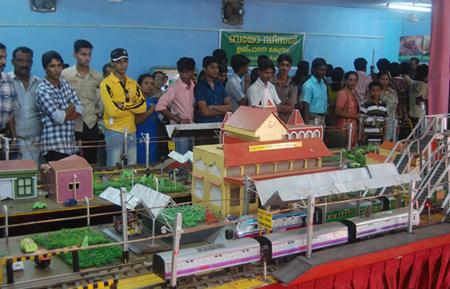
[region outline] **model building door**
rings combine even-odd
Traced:
[[[13,194],[14,184],[13,186],[14,179],[0,179],[0,199],[3,200],[8,198],[12,199],[13,198]]]

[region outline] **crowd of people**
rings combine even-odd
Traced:
[[[386,139],[394,142],[399,136],[399,123],[416,123],[422,113],[421,104],[426,102],[428,66],[415,58],[403,63],[390,62],[386,59],[381,59],[377,62],[378,74],[374,68],[367,72],[367,62],[363,57],[354,60],[354,71],[345,71],[340,67],[335,68],[322,58],[315,58],[310,64],[306,61],[299,61],[295,74],[291,76],[293,61],[292,56],[285,54],[279,55],[275,63],[265,55],[258,56],[257,67],[249,71],[250,59],[242,54],[233,55],[228,58],[223,50],[217,49],[209,56],[203,58],[201,71],[197,76],[195,59],[183,56],[175,63],[180,77],[167,87],[167,76],[161,71],[139,75],[137,82],[127,75],[129,56],[127,50],[118,47],[110,53],[110,62],[104,65],[102,75],[90,66],[94,46],[88,40],[75,40],[73,49],[75,65],[66,67],[60,54],[55,51],[48,51],[41,56],[45,75],[42,79],[32,74],[33,50],[27,47],[18,47],[12,51],[13,72],[3,73],[6,63],[6,46],[0,42],[0,133],[9,138],[12,146],[21,149],[10,157],[24,159],[34,159],[37,163],[58,160],[78,152],[91,164],[101,163],[104,157],[108,167],[122,162],[125,155],[128,164],[146,163],[146,148],[143,140],[146,135],[150,143],[149,162],[156,163],[167,155],[167,148],[160,141],[165,138],[164,124],[221,122],[227,112],[234,112],[241,104],[275,111],[282,121],[287,121],[294,109],[299,109],[305,122],[309,124],[320,124],[335,129],[336,133],[328,133],[328,139],[345,139],[346,132],[350,130],[352,145],[372,142],[379,143]],[[188,137],[178,137],[174,139],[177,152],[183,153],[192,148],[192,140]],[[106,142],[105,157],[97,144]]]

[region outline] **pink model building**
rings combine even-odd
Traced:
[[[87,197],[92,200],[93,196],[93,186],[92,181],[93,179],[92,168],[85,159],[77,155],[73,155],[58,161],[52,161],[41,166],[41,176],[44,176],[50,198],[59,203],[63,203],[69,199],[75,199],[78,201],[83,200]]]

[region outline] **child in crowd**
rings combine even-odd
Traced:
[[[387,111],[386,104],[382,102],[380,98],[382,91],[382,84],[378,81],[372,81],[369,85],[369,98],[362,103],[360,109],[361,116],[363,117],[363,140],[366,144],[369,143],[381,144],[384,140],[385,124],[385,119],[387,116]]]

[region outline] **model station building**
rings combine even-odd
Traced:
[[[244,197],[244,178],[247,176],[253,180],[258,180],[325,171],[330,168],[322,168],[322,158],[333,155],[323,142],[323,130],[322,126],[305,125],[299,112],[295,110],[286,124],[273,111],[242,106],[232,114],[227,116],[223,122],[221,134],[222,138],[222,144],[194,146],[193,159],[192,201],[219,209],[223,216],[230,215],[239,216],[245,214]],[[249,198],[249,213],[256,213],[258,206],[256,193],[250,193]]]

